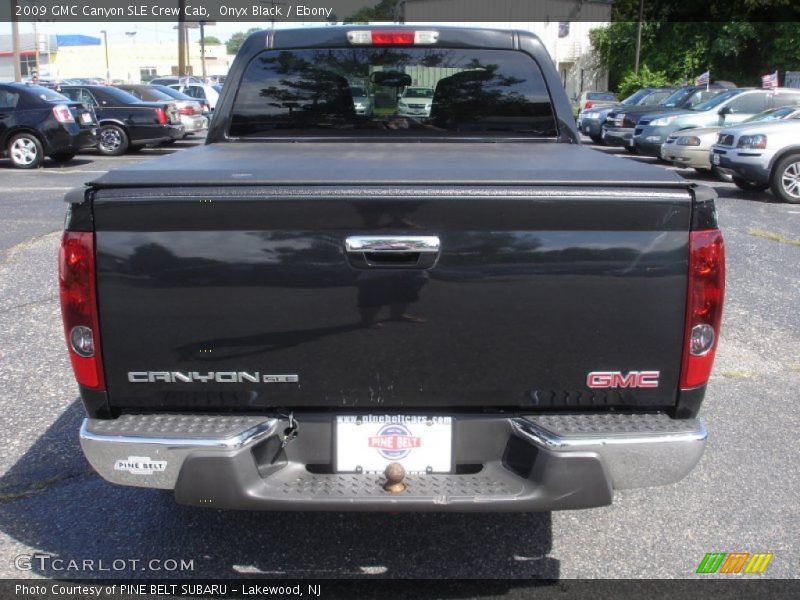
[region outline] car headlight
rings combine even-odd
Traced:
[[[407,106],[405,102],[401,101],[398,102],[398,107],[405,108],[407,108]]]
[[[740,137],[737,144],[737,148],[750,149],[766,149],[767,137],[762,134],[756,134],[754,135],[744,135]]]
[[[678,116],[667,116],[665,117],[661,117],[653,120],[648,123],[652,126],[664,126],[669,124],[676,120]]]
[[[426,104],[425,106],[425,110],[430,111],[432,106],[432,104]]]
[[[699,137],[690,135],[688,136],[678,136],[676,143],[677,145],[686,146],[701,146],[701,140]]]

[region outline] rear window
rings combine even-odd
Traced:
[[[605,101],[615,101],[617,100],[616,96],[612,93],[606,92],[591,92],[587,93],[587,100]]]
[[[275,50],[262,52],[248,65],[235,99],[229,133],[233,137],[263,138],[282,137],[363,137],[367,136],[420,137],[556,137],[557,129],[549,95],[540,70],[534,60],[521,52],[496,50],[439,48],[406,48],[384,47],[313,50]],[[366,114],[355,114],[354,89],[371,98],[372,109]]]

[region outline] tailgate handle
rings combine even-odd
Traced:
[[[440,239],[436,236],[387,236],[348,236],[345,241],[345,247],[348,259],[352,265],[361,268],[430,268],[434,266],[438,258],[440,250]]]

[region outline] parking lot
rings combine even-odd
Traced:
[[[41,170],[14,170],[7,160],[0,160],[0,329],[0,369],[3,454],[0,487],[0,576],[5,577],[224,577],[245,576],[306,577],[489,578],[511,580],[596,577],[635,578],[691,577],[706,552],[770,552],[775,554],[763,577],[798,577],[800,561],[797,533],[800,471],[797,467],[800,376],[800,206],[780,203],[768,192],[748,194],[729,184],[685,170],[679,172],[693,181],[713,186],[719,194],[718,211],[727,246],[728,280],[722,342],[702,413],[710,432],[707,450],[698,467],[681,483],[664,488],[618,492],[613,506],[585,511],[532,514],[335,514],[222,512],[177,506],[168,493],[108,485],[89,468],[79,448],[77,433],[83,414],[63,343],[57,287],[57,246],[65,212],[63,193],[121,164],[151,160],[198,145],[197,139],[118,158],[86,153],[64,167],[47,161]],[[109,568],[117,560],[127,561],[121,569],[66,572],[43,560],[28,570],[17,570],[15,557],[35,552],[65,559],[102,561]],[[192,561],[192,569],[140,571],[151,559]],[[624,160],[656,161],[615,148],[591,147]],[[524,580],[508,586],[525,587]]]

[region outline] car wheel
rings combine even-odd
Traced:
[[[604,142],[603,138],[600,136],[590,136],[590,140],[591,139],[593,143],[600,145],[605,145]]]
[[[129,140],[125,131],[120,127],[116,125],[103,125],[101,128],[98,141],[98,149],[101,154],[111,156],[116,156],[124,154],[128,150],[129,144]]]
[[[13,165],[18,168],[27,169],[34,169],[41,166],[44,156],[44,152],[41,142],[33,134],[23,133],[12,137],[7,147],[7,153]]]
[[[732,175],[729,173],[722,170],[717,167],[712,167],[711,170],[712,175],[716,177],[720,181],[729,183],[732,182]]]
[[[72,152],[56,152],[58,153],[51,154],[50,157],[52,160],[58,163],[65,163],[70,161],[74,158],[76,153]]]
[[[783,158],[774,168],[770,180],[770,186],[773,193],[786,202],[796,204],[800,203],[800,154],[794,154]]]
[[[741,190],[750,192],[765,191],[769,186],[768,182],[763,184],[753,181],[748,181],[739,177],[733,176],[732,179],[733,183]]]

